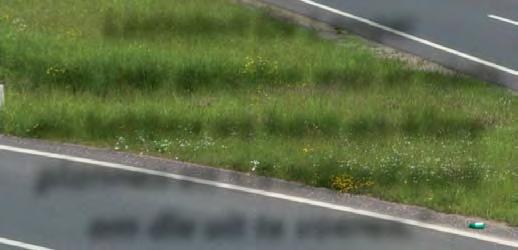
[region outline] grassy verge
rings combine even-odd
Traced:
[[[307,183],[353,193],[367,194],[389,200],[426,206],[441,211],[486,217],[518,225],[518,154],[512,154],[518,150],[518,98],[501,89],[464,77],[412,70],[397,61],[378,58],[359,40],[351,37],[339,42],[323,41],[313,32],[271,19],[264,12],[253,10],[222,0],[168,1],[164,0],[92,1],[64,0],[28,0],[3,2],[0,12],[0,78],[8,82],[6,104],[0,115],[0,132],[20,136],[42,138],[113,147],[117,149],[148,153]]]

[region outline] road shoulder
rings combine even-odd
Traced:
[[[170,160],[156,157],[119,152],[108,149],[95,148],[70,144],[63,144],[32,139],[24,139],[0,135],[0,145],[28,149],[101,161],[160,171],[173,174],[213,181],[249,188],[284,194],[320,202],[330,203],[355,209],[364,210],[385,215],[431,224],[504,239],[518,240],[518,228],[506,226],[505,224],[493,221],[489,221],[478,218],[440,213],[424,208],[416,206],[399,204],[385,201],[366,196],[343,194],[328,189],[311,187],[297,183],[284,181],[279,179],[263,177],[200,165]],[[483,231],[471,231],[465,227],[468,221],[484,221],[488,223],[488,228]]]

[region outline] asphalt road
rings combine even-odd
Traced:
[[[25,249],[19,246],[8,246],[6,239],[34,245],[24,248],[38,250],[37,246],[58,250],[105,249],[223,249],[314,249],[417,250],[497,250],[510,250],[515,248],[481,240],[400,223],[320,207],[252,193],[229,190],[225,184],[214,186],[159,176],[104,167],[97,165],[4,150],[0,149],[0,249]]]
[[[260,0],[345,29],[390,46],[425,58],[456,70],[518,90],[518,1],[514,0],[393,0],[388,1],[380,0]]]

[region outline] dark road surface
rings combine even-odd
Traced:
[[[518,90],[518,1],[514,0],[398,0],[283,0],[260,0],[298,13],[354,32],[366,37],[439,63],[447,67],[454,69]],[[507,22],[500,19],[490,18],[491,15],[507,19]]]
[[[162,177],[37,156],[0,150],[0,237],[58,250],[107,249],[191,249],[195,250],[208,249],[235,250],[252,249],[309,249],[422,250],[510,250],[516,248],[398,223],[262,196]],[[0,249],[21,249],[10,246],[0,244]]]

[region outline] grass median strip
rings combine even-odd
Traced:
[[[377,57],[360,39],[350,36],[338,41],[322,40],[315,32],[270,18],[266,11],[250,9],[224,0],[167,1],[163,0],[100,1],[87,2],[74,0],[29,0],[6,2],[0,11],[0,80],[7,82],[6,103],[0,114],[0,132],[8,134],[82,143],[163,156],[297,181],[347,192],[365,194],[389,200],[426,206],[441,211],[480,216],[518,225],[518,165],[518,122],[518,98],[503,90],[466,77],[415,70],[401,62]]]

